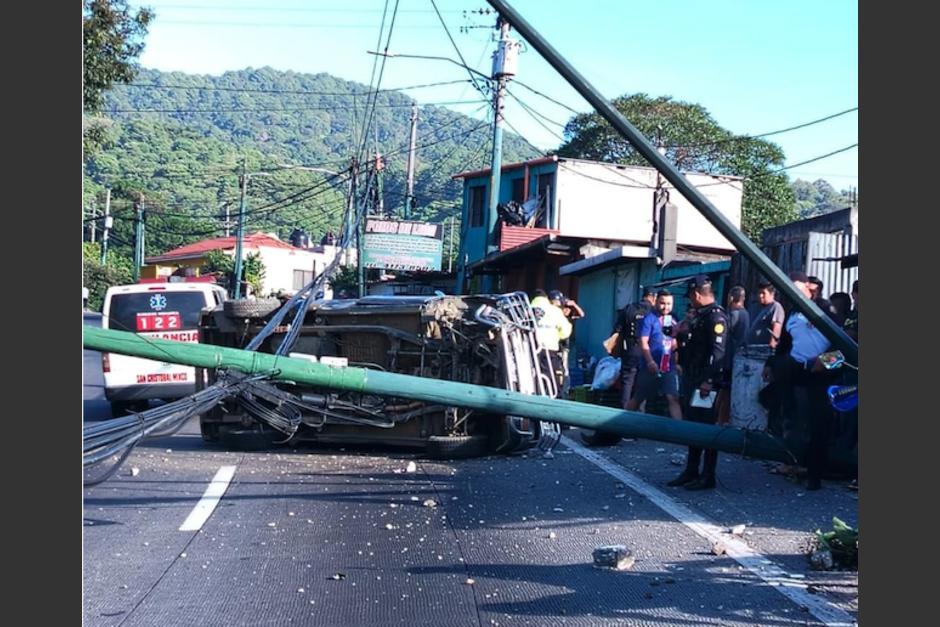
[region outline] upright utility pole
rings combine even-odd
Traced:
[[[242,260],[244,231],[244,224],[248,178],[246,167],[246,159],[243,157],[241,180],[240,179],[241,187],[240,204],[236,234],[236,244],[234,274],[234,283],[233,298],[238,299],[241,295]]]
[[[497,214],[501,171],[504,97],[507,83],[516,72],[519,43],[509,38],[510,23],[498,16],[496,25],[500,32],[497,48],[493,55],[492,77],[496,84],[493,107],[494,111],[494,119],[489,196],[487,212],[487,242],[486,255],[498,251]]]
[[[110,215],[111,188],[106,188],[105,193],[106,193],[105,200],[103,229],[101,243],[101,251],[100,262],[103,266],[105,263],[106,265],[109,241],[109,232],[113,223],[113,219]]]
[[[90,232],[90,242],[95,244],[96,238],[96,230],[97,212],[95,204],[93,203],[90,208],[90,218],[89,222]]]
[[[455,222],[456,216],[451,216],[450,221],[450,236],[448,256],[448,273],[452,273],[453,269],[453,257],[454,235]]]
[[[138,201],[135,205],[135,236],[134,257],[133,278],[135,282],[139,280],[140,276],[140,270],[143,263],[145,246],[144,241],[144,221],[145,201],[144,194],[141,193]]]
[[[412,109],[410,139],[410,143],[407,166],[407,193],[403,213],[403,218],[407,220],[411,218],[411,212],[415,202],[414,195],[414,179],[416,151],[416,132],[418,116],[418,111],[417,104],[413,102]]]
[[[355,199],[357,190],[356,186],[358,175],[358,161],[353,157],[350,168],[350,175],[346,214],[344,221],[344,232],[341,243],[343,246],[343,257],[342,263],[345,267],[349,262],[348,255],[349,246],[353,238],[356,218],[356,210]]]

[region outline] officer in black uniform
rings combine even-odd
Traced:
[[[678,330],[679,340],[682,345],[680,352],[680,362],[682,369],[682,381],[681,390],[684,420],[708,424],[716,424],[718,416],[714,402],[708,407],[692,405],[693,396],[698,396],[700,401],[713,392],[717,393],[723,379],[725,363],[724,356],[728,341],[730,322],[726,311],[716,303],[711,281],[705,274],[694,277],[689,286],[689,298],[692,305]],[[704,449],[704,467],[699,471],[703,448],[689,446],[686,469],[678,477],[666,484],[673,487],[682,486],[691,490],[713,489],[716,484],[715,475],[717,460],[717,449]]]

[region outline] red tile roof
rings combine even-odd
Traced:
[[[160,255],[146,258],[145,263],[149,264],[169,261],[198,258],[213,250],[234,250],[236,246],[236,238],[231,236],[203,240],[177,248]],[[243,245],[243,250],[256,250],[261,247],[277,248],[293,250],[302,250],[267,234],[258,232],[244,236]]]

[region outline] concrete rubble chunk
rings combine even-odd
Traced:
[[[745,533],[746,525],[744,524],[740,524],[732,527],[730,531],[732,535],[737,536],[741,536]]]
[[[406,468],[406,472],[409,473],[414,473],[417,471],[417,467],[414,461],[410,461],[407,466]]]
[[[831,570],[834,566],[834,561],[831,551],[827,550],[817,550],[812,552],[809,556],[811,567],[816,570]]]
[[[593,562],[595,567],[616,570],[626,570],[631,568],[635,563],[635,557],[632,551],[624,545],[604,545],[596,547],[593,551]]]
[[[712,547],[712,553],[718,556],[726,554],[727,548],[724,543],[719,541],[714,543]]]
[[[423,506],[429,508],[433,508],[437,507],[437,502],[432,499],[428,499],[423,502]]]

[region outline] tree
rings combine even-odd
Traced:
[[[796,218],[793,193],[786,174],[776,171],[785,163],[785,156],[780,146],[764,140],[736,136],[721,126],[702,105],[673,100],[670,96],[652,97],[643,93],[619,96],[611,102],[627,119],[655,144],[662,143],[665,147],[665,156],[680,169],[714,174],[741,176],[745,178],[741,228],[747,236],[758,241],[764,228],[788,222]],[[574,115],[564,129],[566,140],[559,148],[557,153],[562,156],[612,162],[628,165],[649,165],[647,161],[597,113]]]
[[[151,9],[143,7],[132,13],[126,0],[83,0],[83,110],[88,115],[83,115],[83,147],[86,155],[95,153],[108,142],[108,129],[112,123],[109,119],[96,115],[101,109],[104,99],[104,93],[114,82],[127,83],[133,80],[140,68],[136,61],[144,47],[143,39],[154,15]]]
[[[849,191],[837,192],[833,186],[823,179],[818,179],[812,183],[798,178],[792,185],[798,212],[801,219],[820,215],[848,207],[852,202]]]
[[[331,277],[329,281],[334,293],[334,297],[339,298],[344,298],[354,297],[358,292],[358,272],[356,266],[341,266],[335,274]]]
[[[147,33],[147,29],[154,16],[151,8],[141,7],[133,14],[126,0],[83,0],[83,106],[86,111],[97,112],[103,103],[103,92],[116,82],[130,83],[139,71],[137,60],[144,47],[143,40]]]
[[[87,242],[83,244],[83,286],[89,289],[88,307],[93,310],[100,311],[106,291],[111,286],[131,283],[133,279],[132,263],[130,259],[117,254],[113,251],[109,252],[108,261],[105,265],[100,263],[100,244]]]
[[[221,278],[220,283],[232,293],[234,285],[234,258],[220,250],[212,250],[206,255],[206,259],[203,269],[205,273],[215,274]],[[266,274],[266,269],[259,253],[250,253],[245,257],[242,270],[243,274],[243,284],[246,283],[251,290],[252,294],[258,295],[263,287],[263,280]]]

